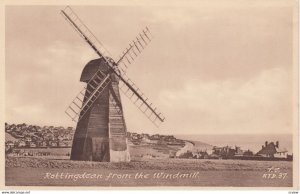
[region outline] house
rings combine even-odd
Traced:
[[[276,152],[274,155],[275,158],[287,158],[288,156],[288,152],[286,148],[278,148],[277,147]]]
[[[132,133],[131,136],[131,140],[139,140],[140,139],[140,135],[136,133]]]
[[[16,138],[17,134],[16,132],[11,132],[10,134],[14,137]]]
[[[24,130],[28,128],[28,125],[24,123],[20,125],[21,129]]]
[[[11,132],[13,128],[9,125],[10,124],[5,123],[5,131],[7,132]]]
[[[159,140],[160,139],[160,135],[158,134],[154,134],[156,135],[153,135],[149,138],[152,140]]]
[[[26,136],[25,139],[26,142],[31,142],[32,140],[30,136]]]
[[[254,155],[253,152],[248,149],[247,151],[244,151],[243,156],[253,156]]]
[[[11,124],[10,126],[9,124],[5,122],[5,130],[6,130],[11,128]]]
[[[65,137],[61,135],[56,138],[60,141],[62,141],[66,138]]]
[[[57,147],[58,145],[58,143],[54,141],[50,141],[49,144],[51,147]]]
[[[153,144],[158,144],[158,141],[160,140],[156,140],[150,139],[148,142],[148,143]]]
[[[34,142],[30,142],[29,145],[29,147],[37,147],[35,143]]]
[[[11,132],[15,131],[16,127],[16,126],[17,125],[13,124],[9,126],[8,126],[6,130],[8,131],[6,132]]]
[[[211,149],[207,149],[206,152],[208,155],[212,155],[213,154],[213,150]]]
[[[22,130],[21,127],[17,126],[16,126],[15,130],[16,132],[20,132]]]
[[[174,136],[170,135],[166,136],[165,135],[164,141],[171,142],[177,141],[176,140],[176,138]]]
[[[9,127],[4,130],[8,133],[12,132],[12,128]]]
[[[30,125],[29,125],[27,129],[28,132],[31,133],[35,132],[36,130],[36,126]]]
[[[66,146],[67,147],[71,147],[72,145],[72,141],[70,140],[65,140],[63,141]]]
[[[21,133],[23,132],[16,132],[15,135],[16,138],[24,138],[25,136]]]
[[[55,138],[53,134],[51,133],[46,133],[44,137],[44,139],[51,140],[55,140]]]
[[[150,137],[150,135],[148,134],[143,133],[142,132],[141,137],[145,139],[149,139]]]
[[[129,139],[134,140],[142,139],[142,136],[140,134],[136,133],[131,133]]]
[[[195,151],[197,152],[192,152],[193,156],[193,158],[198,159],[208,159],[209,157],[208,153],[205,151]]]
[[[36,131],[40,133],[41,131],[42,133],[42,128],[39,126],[37,126],[36,129]]]
[[[23,131],[18,131],[20,132],[26,136],[30,136],[30,131],[28,130],[21,130]]]
[[[46,141],[42,141],[39,146],[42,147],[47,147],[47,142]]]
[[[242,151],[240,147],[236,146],[235,147],[235,156],[243,156],[244,152]]]
[[[40,138],[38,136],[34,135],[31,136],[31,141],[36,141],[34,142],[39,141]]]
[[[194,158],[194,156],[192,152],[191,151],[187,151],[187,152],[182,153],[178,155],[177,153],[176,156],[178,156],[180,158]]]
[[[36,145],[36,147],[41,147],[42,141],[41,140],[37,140],[35,141],[34,141]]]
[[[69,134],[65,134],[67,135],[64,135],[64,139],[67,140],[72,140],[73,139],[73,135]]]
[[[150,141],[149,137],[145,136],[142,137],[142,142],[147,143],[151,143],[151,139]]]
[[[26,145],[25,141],[20,140],[18,143],[18,147],[25,147]]]
[[[66,147],[66,144],[62,141],[58,141],[58,147]]]
[[[7,141],[6,143],[6,147],[10,148],[14,148],[15,146],[14,142],[12,141]]]
[[[288,151],[284,148],[279,148],[279,141],[276,141],[276,143],[272,142],[269,143],[267,140],[265,143],[265,145],[262,145],[262,149],[258,152],[257,153],[256,155],[265,157],[274,158],[287,158],[287,155]]]
[[[237,150],[230,148],[232,147],[227,146],[223,147],[218,147],[214,146],[213,149],[213,153],[211,154],[214,154],[222,158],[231,158],[235,155],[236,151]]]
[[[57,131],[53,131],[53,135],[56,137],[60,136],[60,133]]]

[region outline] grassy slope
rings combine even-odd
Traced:
[[[128,163],[91,162],[87,161],[53,160],[39,158],[27,157],[6,157],[6,167],[36,168],[41,168],[74,169],[78,169],[82,168],[87,169],[97,169],[95,168],[104,169],[133,170],[147,170],[145,169],[154,170],[205,170],[235,170],[258,171],[266,171],[267,168],[271,166],[275,166],[283,170],[292,169],[292,162],[282,161],[256,161],[234,160],[208,160],[186,159],[136,159]]]
[[[191,141],[195,144],[194,147],[194,151],[200,150],[198,151],[202,150],[200,151],[208,150],[212,149],[213,145],[208,144],[200,141]]]
[[[8,133],[5,133],[5,141],[14,141],[12,142],[17,141],[19,140],[15,138]]]

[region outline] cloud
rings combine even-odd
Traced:
[[[149,6],[145,7],[131,6],[93,6],[89,7],[81,6],[73,8],[85,23],[114,55],[118,55],[131,39],[145,26],[149,27],[155,38],[146,50],[127,70],[128,74],[166,117],[166,124],[159,133],[223,133],[248,132],[255,133],[263,129],[270,132],[283,132],[290,129],[291,123],[291,74],[292,54],[292,9],[285,7],[259,7],[255,8],[244,6],[235,8],[226,4],[225,8],[219,5],[207,7],[201,5],[182,7],[172,6]],[[51,6],[39,6],[17,7],[12,6],[6,9],[6,84],[6,114],[8,121],[16,122],[20,120],[31,123],[68,125],[71,123],[64,113],[66,107],[84,84],[79,82],[80,73],[87,62],[97,56],[63,19],[58,13],[61,7]],[[125,98],[123,102],[128,129],[157,133],[157,129]]]
[[[94,52],[89,52],[89,49],[84,45],[72,44],[59,41],[55,41],[44,48],[43,52],[39,52],[38,49],[35,50],[37,54],[35,57],[28,57],[26,52],[20,53],[17,58],[12,57],[8,57],[7,75],[6,80],[6,104],[7,120],[15,122],[18,121],[23,121],[42,124],[47,123],[51,124],[55,123],[62,124],[72,124],[64,114],[64,110],[71,101],[80,90],[82,88],[83,84],[79,82],[80,74],[83,67],[90,59],[95,58]],[[22,74],[13,74],[18,69],[22,69]],[[26,64],[30,64],[30,66],[23,65]]]
[[[224,131],[232,132],[238,131],[243,133],[260,132],[270,132],[270,133],[287,131],[291,133],[292,103],[292,81],[288,70],[281,68],[274,68],[263,71],[251,80],[245,81],[235,79],[231,79],[220,81],[203,82],[202,80],[198,79],[187,80],[183,88],[179,90],[166,90],[160,93],[160,99],[166,108],[168,108],[169,122],[173,122],[177,123],[178,128],[185,128],[185,131],[197,131],[202,130],[201,133],[220,132]],[[184,120],[179,119],[184,117]]]
[[[156,23],[167,25],[177,30],[181,29],[190,24],[194,23],[196,18],[190,13],[192,10],[191,8],[187,8],[183,9],[174,7],[157,7],[153,12],[153,8],[149,10],[151,14],[151,17],[149,17],[141,18],[147,23],[158,24]]]

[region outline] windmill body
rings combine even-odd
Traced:
[[[95,52],[100,58],[91,61],[84,67],[80,81],[86,82],[86,86],[82,89],[69,105],[65,112],[73,121],[77,121],[76,129],[73,140],[73,144],[71,154],[71,160],[97,161],[104,162],[126,162],[130,160],[126,136],[127,130],[124,118],[122,105],[119,90],[133,102],[140,111],[156,126],[165,121],[164,117],[130,78],[128,78],[125,70],[120,66],[122,65],[126,67],[133,62],[138,55],[151,41],[151,34],[147,26],[129,45],[116,62],[108,56],[110,55],[100,42],[79,18],[75,12],[68,6],[60,12],[64,18],[68,21],[75,30]]]
[[[90,108],[78,122],[73,140],[73,144],[71,154],[71,159],[74,160],[97,161],[104,162],[125,162],[130,160],[129,152],[128,152],[126,135],[127,131],[125,123],[119,90],[119,79],[106,64],[104,59],[97,59],[89,62],[83,70],[80,81],[87,83],[87,91],[86,90],[83,103],[92,95],[87,92],[93,88],[93,84],[89,82],[92,78],[96,71],[101,70],[105,75],[109,75],[111,81],[94,102]]]

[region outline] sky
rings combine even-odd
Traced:
[[[142,133],[179,134],[233,134],[292,133],[295,106],[293,101],[295,78],[293,62],[293,10],[291,4],[280,1],[236,1],[232,4],[224,4],[213,1],[200,1],[196,4],[182,6],[170,5],[87,6],[71,6],[73,9],[112,55],[115,60],[143,28],[147,25],[155,38],[151,43],[127,70],[128,75],[165,116],[167,120],[157,129],[126,97],[122,96],[126,124],[129,131]],[[59,13],[65,6],[6,6],[5,13],[5,119],[7,123],[24,123],[41,125],[68,126],[77,126],[63,113],[71,101],[84,86],[79,80],[83,67],[91,60],[97,58],[96,54],[76,33]]]

